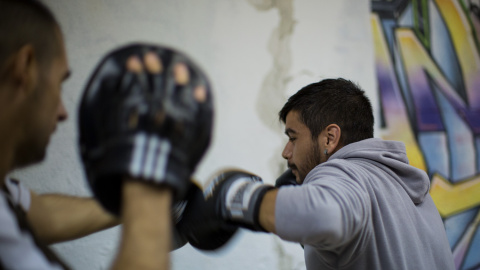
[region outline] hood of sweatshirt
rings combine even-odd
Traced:
[[[415,204],[421,203],[429,192],[430,184],[429,178],[423,170],[414,167],[410,165],[406,154],[406,149],[404,143],[396,141],[389,141],[376,138],[371,138],[347,145],[337,151],[326,162],[337,159],[363,159],[369,161],[373,164],[381,164],[385,166],[395,174],[394,179],[400,184],[410,197]],[[384,169],[381,165],[377,165],[379,169]]]

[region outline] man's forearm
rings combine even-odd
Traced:
[[[278,189],[273,189],[271,190],[266,192],[263,198],[260,206],[259,219],[260,224],[266,231],[274,233],[276,232],[275,227],[275,206],[276,198],[278,191]]]
[[[171,218],[171,206],[172,198],[171,191],[165,188],[156,187],[150,186],[142,182],[132,181],[126,181],[123,187],[123,197],[122,218],[123,222],[122,235],[122,240],[119,252],[113,266],[114,270],[129,269],[147,269],[164,270],[169,269],[169,252],[171,248],[172,223]]]
[[[82,237],[119,224],[118,219],[106,212],[95,199],[53,194],[39,195],[32,192],[32,197],[31,206],[27,214],[27,217],[35,233],[40,240],[47,244],[57,243]]]

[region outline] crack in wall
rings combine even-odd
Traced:
[[[257,96],[256,107],[257,114],[262,122],[279,136],[283,136],[282,126],[278,124],[278,113],[288,98],[286,94],[288,84],[292,79],[290,72],[292,64],[291,39],[293,35],[295,23],[293,5],[293,0],[247,0],[251,5],[259,11],[268,11],[272,9],[276,9],[279,15],[279,25],[273,29],[268,42],[268,50],[272,58],[272,66],[265,76]],[[274,238],[274,250],[278,258],[278,269],[282,270],[293,269],[294,259],[292,255],[286,252],[282,243],[279,239]],[[286,168],[286,163],[281,157],[282,146],[281,144],[270,159],[270,167],[273,171],[275,175],[280,175]]]
[[[293,5],[293,0],[247,0],[251,5],[259,11],[268,11],[275,8],[279,15],[279,25],[273,29],[268,42],[268,50],[272,58],[272,66],[265,76],[258,94],[256,105],[257,114],[262,122],[271,130],[280,136],[283,136],[282,126],[278,124],[278,113],[288,98],[286,94],[288,84],[292,79],[290,72],[292,64],[291,39],[293,35],[295,23]],[[276,175],[280,175],[286,168],[285,161],[279,156],[284,146],[279,146],[279,148],[270,159],[270,167]]]

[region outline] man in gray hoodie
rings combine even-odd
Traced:
[[[327,79],[304,87],[290,98],[278,115],[285,124],[285,133],[289,139],[282,153],[298,184],[275,187],[264,184],[259,177],[243,171],[227,171],[219,174],[205,191],[205,197],[186,209],[183,230],[192,245],[201,249],[214,249],[224,244],[233,232],[232,225],[245,227],[253,230],[271,232],[288,241],[298,242],[303,244],[307,269],[454,269],[453,259],[442,220],[429,194],[430,179],[425,172],[408,164],[404,143],[373,138],[374,119],[370,102],[361,89],[350,81],[342,79]]]

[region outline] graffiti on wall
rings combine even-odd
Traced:
[[[479,44],[480,26],[480,0],[372,0],[371,26],[374,40],[376,73],[381,107],[381,136],[385,139],[400,140],[405,142],[409,159],[411,164],[426,171],[432,179],[430,193],[443,219],[454,257],[456,268],[465,270],[480,269],[480,84],[480,48]]]

